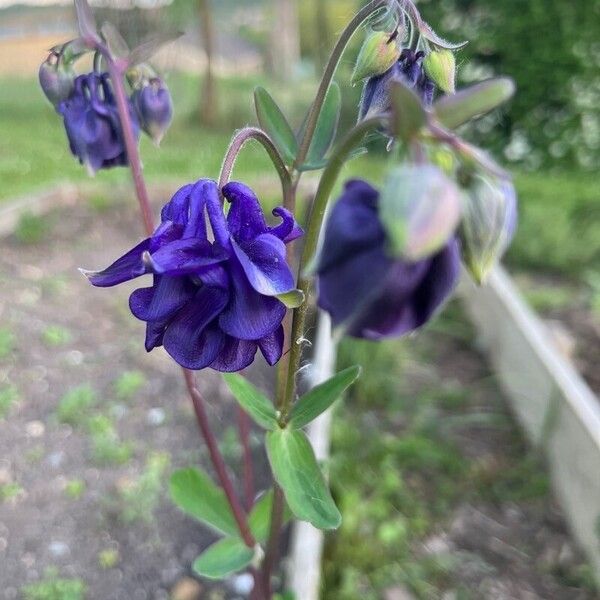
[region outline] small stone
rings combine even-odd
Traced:
[[[430,555],[441,555],[449,553],[453,549],[454,545],[452,543],[445,534],[432,536],[426,540],[425,539],[424,545],[425,551]]]
[[[203,589],[201,584],[197,581],[189,577],[184,577],[177,582],[173,587],[171,591],[170,600],[199,600]]]
[[[166,418],[166,414],[163,408],[153,408],[148,411],[147,416],[147,421],[150,425],[155,426],[160,426],[165,422]]]
[[[58,558],[64,557],[70,553],[70,548],[66,543],[59,541],[54,541],[49,544],[48,548],[50,553],[53,557]]]
[[[254,581],[252,576],[248,573],[243,573],[232,577],[230,581],[231,586],[235,593],[245,596],[248,596],[252,590],[254,586]]]
[[[43,422],[38,420],[27,422],[25,426],[25,431],[28,437],[37,438],[42,436],[45,432],[45,426]]]
[[[10,469],[6,468],[0,468],[0,486],[5,485],[12,483],[12,475]]]
[[[383,596],[384,600],[416,600],[413,594],[403,586],[395,586],[384,591]]]
[[[52,453],[48,456],[47,461],[50,466],[55,469],[59,468],[63,462],[65,455],[64,451],[57,451]]]
[[[549,319],[545,321],[552,340],[560,353],[568,360],[573,360],[575,353],[577,344],[576,340],[572,334],[563,323],[557,320]]]

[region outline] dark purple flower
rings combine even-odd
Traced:
[[[400,82],[413,89],[425,105],[429,107],[432,103],[435,87],[434,83],[427,76],[423,67],[423,59],[425,55],[422,51],[416,52],[409,49],[404,49],[396,63],[387,71],[381,75],[368,79],[364,87],[360,104],[359,119],[362,120],[366,117],[391,111],[390,87],[393,82]]]
[[[158,144],[166,132],[171,122],[173,114],[173,108],[170,94],[168,89],[164,83],[160,78],[154,77],[148,83],[139,89],[135,90],[131,98],[133,104],[137,112],[142,129]]]
[[[238,371],[251,364],[258,347],[269,364],[274,365],[282,355],[283,331],[281,323],[287,308],[277,297],[294,289],[294,280],[285,256],[285,244],[303,235],[291,213],[280,206],[272,212],[281,219],[281,224],[268,227],[257,197],[246,185],[232,182],[223,187],[222,193],[232,205],[226,217],[223,211],[217,183],[205,179],[182,187],[162,209],[161,222],[151,237],[143,241],[102,272],[85,272],[93,286],[109,287],[148,273],[153,274],[153,286],[135,290],[130,296],[130,308],[134,315],[147,323],[145,346],[148,352],[161,344],[179,364],[190,369],[212,368],[221,371]],[[214,242],[208,238],[206,215],[211,226]]]
[[[63,117],[71,151],[75,156],[93,172],[103,168],[109,168],[115,166],[126,166],[128,162],[117,107],[110,83],[108,73],[100,74],[93,72],[86,75],[81,75],[75,79],[74,88],[69,97],[58,105],[57,110]],[[133,108],[130,104],[130,112],[136,138],[139,137],[139,125]]]
[[[376,340],[403,335],[422,326],[448,297],[457,282],[460,270],[460,258],[457,240],[453,237],[440,252],[426,259],[411,263],[388,255],[386,235],[378,214],[379,192],[366,182],[356,180],[347,183],[343,194],[333,208],[325,229],[324,241],[317,268],[318,282],[318,305],[331,315],[334,326],[343,326],[349,336]]]

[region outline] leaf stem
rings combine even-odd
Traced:
[[[304,242],[304,246],[299,268],[298,288],[304,293],[306,300],[294,313],[291,336],[291,346],[285,394],[282,404],[279,408],[282,414],[281,421],[285,423],[294,400],[296,388],[296,374],[299,368],[302,352],[302,337],[309,305],[309,297],[311,289],[311,278],[306,274],[306,269],[316,252],[328,201],[342,168],[351,153],[367,134],[381,127],[385,122],[385,117],[376,117],[362,121],[356,125],[345,137],[335,149],[321,177],[314,201],[309,219]]]
[[[268,154],[280,178],[285,204],[290,203],[290,198],[293,194],[293,188],[290,175],[278,151],[269,136],[261,129],[254,127],[246,127],[237,131],[234,135],[226,152],[222,165],[219,177],[219,190],[229,181],[238,156],[244,146],[248,141],[253,140],[257,141],[261,144]]]
[[[306,125],[306,130],[301,142],[297,156],[293,165],[297,168],[303,164],[307,156],[313,138],[320,113],[329,87],[343,53],[352,36],[367,18],[385,6],[389,4],[389,0],[372,0],[369,4],[362,8],[354,17],[341,34],[332,52],[325,69],[314,101],[309,112]]]

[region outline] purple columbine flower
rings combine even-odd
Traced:
[[[433,101],[435,86],[426,74],[423,65],[423,59],[425,55],[422,51],[416,52],[404,48],[398,60],[389,70],[382,74],[368,79],[364,87],[360,103],[359,120],[378,114],[386,113],[391,110],[390,87],[393,82],[401,82],[413,90],[426,106],[430,106]]]
[[[64,123],[70,146],[71,152],[94,173],[101,168],[109,168],[115,166],[126,166],[128,162],[116,102],[111,87],[108,73],[92,73],[75,78],[74,88],[69,97],[58,105],[57,110],[64,118]],[[130,104],[130,113],[136,138],[140,137],[138,121],[132,106]]]
[[[252,362],[258,348],[271,366],[281,358],[283,343],[282,320],[287,309],[277,296],[294,290],[294,279],[286,261],[285,245],[303,234],[289,211],[280,206],[272,211],[282,222],[274,227],[268,226],[258,200],[252,190],[240,183],[228,183],[221,192],[231,205],[228,215],[224,214],[217,185],[214,181],[203,179],[180,188],[162,210],[161,223],[153,234],[101,272],[84,272],[94,286],[110,287],[148,273],[153,274],[153,286],[135,290],[130,297],[130,309],[135,316],[147,323],[145,346],[148,352],[161,345],[183,367],[196,370],[209,367],[219,371],[240,371]],[[215,241],[209,240],[205,214],[210,222]]]
[[[379,192],[364,181],[355,180],[347,183],[343,194],[333,208],[326,226],[324,240],[317,269],[318,281],[318,305],[331,315],[334,326],[343,326],[347,334],[355,337],[376,340],[403,335],[422,326],[448,297],[455,286],[460,272],[460,255],[457,241],[453,237],[440,252],[426,259],[411,263],[388,255],[386,235],[378,214]]]

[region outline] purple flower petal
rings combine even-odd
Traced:
[[[164,245],[181,238],[183,232],[183,228],[182,226],[171,221],[165,221],[157,227],[150,240],[150,251],[151,253],[155,252]]]
[[[282,325],[270,335],[258,340],[258,346],[268,364],[272,366],[276,364],[282,356],[284,340],[284,330]]]
[[[214,321],[227,303],[227,293],[219,288],[201,287],[195,296],[173,319],[168,326],[163,339],[163,344],[167,352],[182,366],[189,369],[201,369],[210,365],[217,357],[223,347],[226,340],[225,335],[219,330]]]
[[[213,187],[218,196],[218,189],[216,185],[213,181],[206,179],[200,179],[193,187],[190,193],[189,198],[188,212],[186,216],[185,229],[182,238],[199,238],[206,239],[207,235],[205,215],[205,209],[207,201],[207,196]]]
[[[255,239],[240,246],[234,240],[232,243],[234,251],[252,287],[258,292],[267,296],[274,296],[278,294],[282,294],[294,289],[294,279],[286,261],[285,246],[280,239],[270,234],[262,234]]]
[[[460,261],[457,241],[452,239],[447,246],[432,258],[411,264],[396,261],[388,274],[386,281],[377,298],[356,322],[352,323],[349,328],[349,335],[375,340],[390,337],[397,337],[415,330],[425,324],[448,297],[456,285],[460,269]]]
[[[145,347],[146,351],[149,352],[155,348],[162,346],[164,335],[168,321],[157,321],[153,322],[148,322],[146,326]]]
[[[165,276],[154,276],[154,283],[152,287],[136,289],[130,296],[129,303],[130,309],[134,316],[143,321],[156,321],[166,319],[170,317],[192,299],[199,289],[189,278]]]
[[[171,276],[195,274],[203,268],[226,260],[229,256],[222,249],[215,247],[206,240],[197,238],[186,238],[169,243],[150,255],[148,262],[153,272],[157,274],[166,274]]]
[[[232,204],[227,217],[230,235],[239,242],[251,241],[257,236],[268,231],[262,208],[258,199],[252,190],[244,184],[237,182],[230,182],[223,187],[222,191],[225,198]]]
[[[194,186],[193,184],[187,184],[176,191],[171,200],[164,205],[161,212],[161,219],[163,222],[170,221],[180,225],[185,225],[188,219],[189,205],[189,196]]]
[[[232,337],[227,336],[224,344],[216,359],[209,366],[217,371],[226,372],[234,372],[239,371],[247,367],[253,362],[257,348],[256,342],[236,339]]]
[[[223,331],[233,337],[246,340],[258,340],[272,333],[280,324],[286,312],[285,305],[275,298],[260,294],[251,286],[244,271],[238,261],[232,257],[230,261],[230,272],[232,289],[229,303],[219,318],[219,324]]]
[[[148,251],[150,246],[150,240],[146,239],[132,249],[104,270],[102,271],[90,271],[82,270],[82,272],[95,287],[110,287],[138,277],[145,274],[147,270],[142,258],[144,252]]]
[[[280,206],[273,209],[272,214],[281,218],[283,223],[269,229],[269,233],[273,234],[286,243],[288,243],[302,236],[304,233],[303,229],[299,226],[291,212],[284,207]]]

